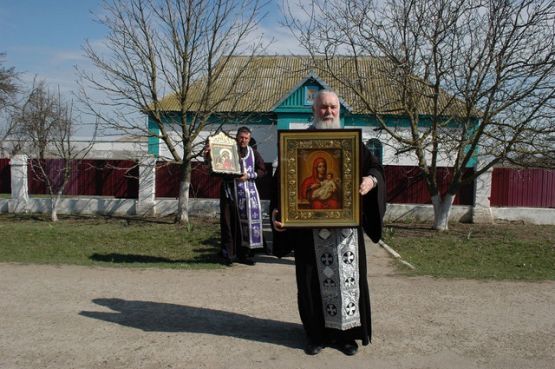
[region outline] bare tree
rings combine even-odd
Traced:
[[[25,98],[15,117],[16,134],[23,139],[22,151],[31,158],[30,167],[37,178],[45,184],[51,201],[51,210],[50,215],[52,221],[57,221],[59,204],[72,173],[74,162],[84,158],[92,146],[92,143],[81,148],[77,148],[72,141],[73,134],[76,127],[76,119],[73,112],[73,103],[64,101],[59,91],[55,93],[49,90],[45,82],[35,80],[29,93]],[[49,165],[47,159],[58,159],[61,165],[55,166]]]
[[[8,68],[3,66],[4,63],[5,53],[0,53],[0,155],[4,156],[4,151],[12,151],[14,147],[5,147],[4,144],[8,138],[12,135],[14,128],[13,116],[16,103],[16,99],[20,88],[19,83],[18,74],[12,66]]]
[[[0,53],[0,110],[4,109],[11,104],[13,98],[17,93],[19,89],[18,86],[18,75],[13,67],[8,68],[1,65],[4,64],[5,53]]]
[[[381,129],[393,139],[399,154],[408,152],[415,156],[425,176],[434,209],[434,229],[447,230],[449,214],[455,195],[463,184],[471,181],[495,165],[508,160],[521,165],[553,157],[555,78],[555,1],[530,0],[386,0],[382,1],[360,0],[314,0],[309,3],[289,4],[289,16],[285,22],[317,62],[317,68],[331,75],[341,88],[356,98],[355,111],[369,112],[378,120]],[[438,185],[438,165],[443,157],[453,165],[453,177],[445,194],[440,193]],[[387,124],[387,115],[405,116],[410,123],[408,128],[398,130]],[[330,68],[339,55],[347,55],[344,69]],[[374,71],[362,68],[362,61],[368,58],[374,59]],[[478,163],[472,175],[465,176],[466,168],[471,167],[477,159]],[[355,73],[345,73],[345,68]]]
[[[177,222],[188,223],[188,204],[191,175],[191,162],[200,155],[204,143],[200,134],[212,124],[219,124],[226,118],[223,114],[216,117],[216,112],[234,113],[234,103],[245,91],[237,88],[253,55],[261,52],[263,44],[251,37],[260,19],[263,3],[258,0],[113,0],[104,2],[104,12],[99,20],[109,31],[109,36],[101,47],[88,43],[85,47],[85,53],[97,69],[96,73],[81,72],[83,83],[107,95],[107,99],[94,99],[88,94],[89,105],[102,120],[104,125],[119,131],[148,137],[156,142],[160,140],[169,152],[172,160],[181,164],[183,176],[180,181]],[[232,57],[241,53],[247,55],[243,65],[235,70],[233,75],[226,74],[232,83],[216,86],[216,82],[231,69],[228,64]],[[137,118],[137,112],[148,114],[150,127],[145,126],[144,119]],[[110,116],[98,106],[115,109],[116,113]]]
[[[63,114],[60,99],[48,90],[45,81],[35,79],[29,94],[25,97],[19,112],[17,120],[17,130],[20,135],[26,139],[30,148],[29,153],[34,157],[42,161],[47,157],[47,150],[51,141],[53,133],[60,123],[60,116]]]

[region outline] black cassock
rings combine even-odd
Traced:
[[[363,145],[361,176],[373,175],[377,180],[379,185],[362,197],[361,205],[362,209],[362,225],[358,229],[359,273],[360,278],[359,283],[360,292],[359,307],[361,326],[342,331],[337,329],[325,328],[323,311],[313,237],[313,228],[294,228],[281,232],[273,231],[273,251],[275,256],[282,257],[294,250],[298,301],[298,307],[302,323],[309,340],[316,343],[343,342],[357,339],[361,340],[363,345],[367,345],[371,340],[372,333],[370,299],[367,277],[367,263],[363,231],[375,242],[379,241],[382,233],[383,219],[386,207],[386,189],[383,169],[377,160]],[[278,209],[279,179],[279,167],[274,176],[274,191],[270,209]]]
[[[249,256],[250,250],[241,246],[242,234],[239,215],[237,196],[235,189],[234,177],[222,177],[220,192],[220,226],[221,240],[222,256],[232,260],[236,258],[244,258]],[[265,163],[262,157],[258,151],[253,149],[255,160],[255,170],[257,174],[257,178],[263,177],[266,173]],[[245,156],[240,153],[241,157]]]

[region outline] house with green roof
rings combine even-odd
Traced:
[[[416,165],[415,159],[408,154],[399,155],[387,134],[381,130],[376,115],[364,105],[364,101],[371,101],[374,108],[389,126],[402,130],[411,126],[401,106],[399,92],[393,86],[385,61],[379,58],[370,57],[364,58],[338,57],[331,59],[313,59],[308,56],[235,56],[228,59],[219,79],[213,87],[214,99],[223,99],[211,118],[212,123],[202,139],[213,133],[210,128],[222,126],[223,130],[233,135],[240,125],[246,125],[251,128],[259,150],[266,162],[273,162],[277,157],[277,130],[306,129],[312,120],[312,98],[319,89],[331,89],[339,95],[341,106],[341,126],[347,128],[361,128],[364,143],[387,165]],[[180,114],[180,106],[173,95],[168,95],[160,103],[162,110],[172,114]],[[151,137],[149,143],[149,153],[161,158],[169,156],[156,137]],[[421,124],[425,124],[432,111],[431,102],[422,98],[418,107]],[[196,109],[194,102],[200,99],[202,88],[193,89],[188,97],[191,102],[190,111]],[[356,83],[364,83],[372,87],[359,90],[371,95],[361,99],[356,90]],[[445,106],[453,105],[453,101],[447,94],[443,94],[438,101]],[[231,89],[237,93],[237,98],[225,100],[223,94]],[[156,134],[158,127],[149,118],[149,129]],[[335,75],[326,74],[322,70],[337,70]],[[344,81],[352,81],[352,86],[346,86]],[[241,78],[237,78],[237,70],[241,70]],[[446,157],[444,165],[449,167],[449,161]],[[322,63],[326,63],[326,68],[322,68]]]

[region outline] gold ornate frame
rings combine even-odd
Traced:
[[[360,198],[359,194],[360,168],[360,153],[361,131],[357,129],[342,129],[340,130],[291,130],[278,132],[280,178],[280,209],[281,219],[285,227],[351,227],[360,225]],[[310,187],[315,183],[322,188],[324,182],[320,180],[320,176],[334,181],[336,190],[332,194],[324,192],[319,199]],[[318,173],[318,164],[326,168],[324,173]]]
[[[220,131],[219,133],[208,138],[210,150],[210,169],[213,174],[220,175],[242,176],[236,140],[229,136],[225,133]]]

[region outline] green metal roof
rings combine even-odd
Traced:
[[[365,106],[362,99],[355,93],[357,86],[365,85],[359,89],[378,112],[385,114],[405,114],[400,103],[400,91],[392,81],[393,69],[383,59],[370,57],[355,58],[346,56],[329,59],[320,58],[315,61],[308,56],[234,56],[228,58],[220,76],[213,86],[213,101],[216,107],[213,111],[220,112],[271,112],[291,94],[310,78],[326,85],[337,93],[344,104],[355,114],[368,114],[369,110]],[[190,111],[196,111],[200,106],[194,102],[200,100],[205,81],[199,80],[191,90],[187,99]],[[161,100],[160,107],[161,111],[181,111],[176,95],[168,95]],[[421,93],[419,100],[418,114],[427,115],[432,113],[432,99],[423,98]],[[458,104],[458,109],[462,109],[462,104],[444,93],[440,97],[440,106],[446,106],[451,98],[451,105]],[[414,82],[424,92],[428,88],[415,77]],[[323,70],[333,70],[335,75],[328,74]],[[430,88],[428,95],[433,94]]]

